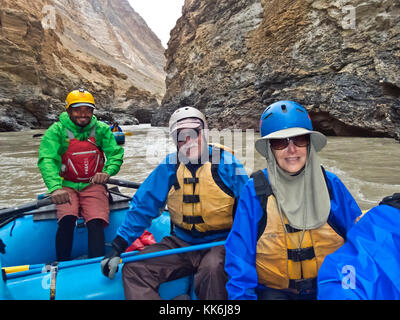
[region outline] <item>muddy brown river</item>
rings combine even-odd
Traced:
[[[370,138],[328,137],[328,144],[319,154],[325,168],[338,176],[348,188],[362,209],[368,209],[378,204],[383,197],[400,191],[400,143],[393,139],[385,138]],[[46,189],[37,167],[38,148],[41,140],[40,136],[34,139],[33,134],[41,134],[45,130],[31,130],[27,131],[0,133],[0,208],[15,206],[34,200],[38,194],[45,193]],[[124,126],[122,130],[132,132],[131,136],[126,136],[124,163],[117,178],[138,182],[142,182],[151,171],[163,158],[169,152],[174,151],[174,146],[168,137],[168,129],[163,127],[152,127],[148,125]],[[264,167],[265,161],[254,149],[254,141],[259,134],[248,131],[249,132],[221,134],[223,143],[235,149],[235,155],[244,163],[248,173]],[[133,189],[120,188],[123,192],[130,195],[134,193]]]

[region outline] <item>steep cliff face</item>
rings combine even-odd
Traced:
[[[173,30],[166,53],[167,61],[166,93],[159,111],[153,116],[153,124],[166,124],[171,113],[180,106],[193,105],[206,113],[212,127],[257,128],[259,116],[267,105],[277,100],[288,99],[302,103],[310,112],[315,128],[328,134],[341,135],[368,135],[400,137],[400,3],[396,0],[359,0],[347,1],[317,0],[214,0],[208,1],[186,0],[182,16]]]
[[[127,0],[38,0],[34,1],[14,0],[0,0],[0,131],[17,130],[27,127],[45,127],[57,118],[58,114],[64,109],[64,100],[68,92],[81,86],[86,88],[94,94],[99,114],[107,117],[116,112],[128,113],[125,117],[141,117],[142,113],[146,114],[156,108],[165,91],[163,68],[165,64],[164,50],[160,41],[148,27],[144,21],[130,6]]]

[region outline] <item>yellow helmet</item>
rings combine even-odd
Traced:
[[[95,102],[93,97],[92,94],[87,91],[83,89],[80,89],[72,91],[67,95],[66,102],[66,108],[67,110],[70,106],[73,107],[86,106],[90,107],[95,108]]]

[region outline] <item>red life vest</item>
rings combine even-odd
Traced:
[[[62,165],[60,175],[69,181],[78,182],[87,182],[98,172],[102,172],[104,165],[104,153],[97,147],[95,136],[95,128],[94,126],[88,139],[89,140],[81,141],[75,138],[73,133],[70,130],[66,129],[69,140],[69,145],[67,151],[62,156]]]

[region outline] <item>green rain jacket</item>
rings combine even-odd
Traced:
[[[106,158],[106,162],[102,171],[112,176],[118,173],[123,162],[124,149],[117,145],[115,138],[108,125],[100,121],[94,116],[89,124],[83,128],[75,124],[71,121],[67,112],[63,112],[60,116],[59,121],[50,126],[43,136],[39,149],[38,166],[49,193],[66,186],[81,191],[91,183],[75,182],[65,180],[59,175],[61,168],[61,157],[67,151],[69,144],[69,139],[65,129],[67,128],[74,134],[75,138],[82,141],[88,139],[93,126],[96,126],[95,137],[97,145],[104,153]]]

